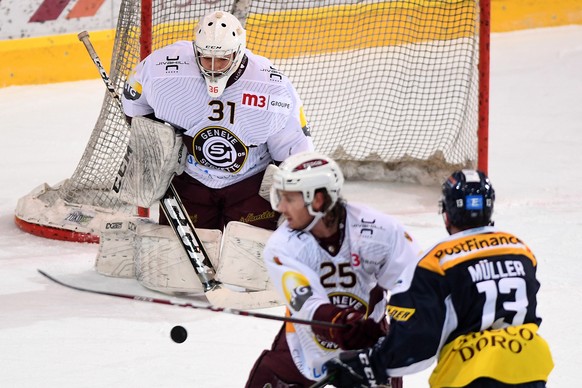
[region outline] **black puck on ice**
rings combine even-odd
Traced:
[[[187,338],[187,334],[188,336],[186,329],[182,326],[177,326],[173,327],[170,334],[173,341],[177,343],[183,343]]]

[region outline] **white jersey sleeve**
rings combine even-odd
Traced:
[[[302,103],[294,88],[288,83],[288,91],[289,95],[294,96],[293,100],[295,101],[284,127],[279,131],[270,136],[267,142],[268,148],[273,160],[281,162],[291,155],[304,151],[310,151],[314,149],[310,132],[310,127],[305,115]]]
[[[290,309],[294,316],[302,319],[311,320],[315,311],[320,305],[330,303],[327,294],[320,282],[320,277],[319,273],[295,258],[307,254],[313,247],[313,243],[305,240],[313,239],[311,235],[295,232],[285,227],[281,227],[272,235],[265,247],[264,255],[272,259],[266,261],[267,269],[271,278],[276,280],[276,285],[283,293]]]
[[[402,224],[395,221],[391,223],[392,229],[391,233],[386,235],[387,241],[385,245],[386,251],[389,257],[389,261],[378,278],[378,282],[384,289],[391,290],[399,283],[401,274],[405,272],[406,268],[413,267],[419,257],[422,253],[421,247],[413,240],[411,236],[404,228]],[[411,249],[415,254],[415,260],[411,260]],[[391,218],[389,215],[385,217]]]
[[[148,104],[146,99],[142,92],[142,88],[143,80],[142,82],[144,61],[141,61],[130,74],[124,87],[124,91],[121,98],[123,110],[126,115],[132,117],[141,116],[145,116],[149,114],[154,113],[154,109]]]
[[[309,233],[290,230],[286,223],[282,224],[267,242],[264,252],[266,266],[275,288],[280,294],[293,317],[311,320],[318,307],[330,303],[342,308],[350,307],[368,314],[368,317],[379,321],[385,314],[386,303],[370,306],[370,292],[378,285],[385,289],[395,283],[400,273],[406,266],[415,264],[420,248],[398,222],[391,217],[360,205],[346,204],[347,213],[344,239],[338,253],[334,257],[320,246],[317,240]],[[322,365],[340,352],[338,345],[315,336],[309,325],[292,325],[292,330],[287,330],[287,340],[295,363],[300,371],[309,379],[318,380],[326,376]],[[387,284],[379,283],[386,280]]]

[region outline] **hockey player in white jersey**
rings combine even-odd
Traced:
[[[397,220],[390,216],[364,206],[345,202],[340,196],[344,178],[336,162],[326,156],[313,152],[304,152],[288,158],[274,175],[271,197],[272,207],[282,213],[286,220],[273,234],[266,244],[264,257],[268,273],[292,317],[349,325],[347,329],[331,329],[314,326],[286,324],[276,338],[271,349],[264,351],[256,362],[247,382],[247,388],[309,386],[326,375],[324,363],[339,354],[340,349],[358,349],[374,344],[388,329],[386,318],[386,289],[393,285],[405,268],[416,263],[420,248]],[[402,379],[394,379],[393,387],[401,387]]]
[[[128,118],[144,116],[168,123],[183,132],[183,139],[188,151],[185,173],[174,178],[173,183],[196,227],[221,230],[230,221],[235,220],[268,229],[275,229],[278,216],[271,208],[269,202],[259,194],[267,167],[271,164],[278,164],[290,155],[313,148],[308,125],[299,96],[287,77],[275,69],[269,60],[246,49],[246,33],[237,18],[226,12],[217,11],[204,16],[196,28],[194,41],[179,41],[155,51],[138,64],[127,80],[122,100],[124,112]],[[159,222],[166,223],[162,213]]]

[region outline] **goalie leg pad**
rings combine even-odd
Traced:
[[[126,155],[121,165],[115,180],[113,191],[118,193],[122,200],[140,207],[149,208],[164,195],[174,175],[183,173],[185,167],[187,152],[180,135],[175,134],[174,128],[166,124],[143,117],[136,117],[132,120],[130,137]]]
[[[139,282],[147,288],[168,294],[194,294],[203,292],[203,287],[183,247],[171,227],[157,224],[138,225],[136,244],[135,267],[136,277]],[[213,265],[217,265],[222,234],[220,230],[198,229],[196,231],[204,246]]]
[[[217,270],[217,274],[216,278],[221,282],[242,287],[248,290],[257,291],[273,289],[272,283],[269,277],[264,263],[263,254],[263,250],[266,242],[272,233],[272,231],[237,221],[232,221],[227,224],[223,238],[223,244],[219,262],[215,267]]]
[[[140,223],[152,222],[148,219],[135,217],[125,219],[121,218],[108,218],[103,221],[100,228],[100,235],[99,248],[95,263],[95,268],[97,272],[103,275],[122,278],[135,278],[134,255],[135,257],[135,243],[137,227]]]
[[[96,270],[103,275],[118,277],[135,278],[147,288],[167,294],[202,293],[203,288],[180,242],[171,227],[153,223],[148,219],[137,218],[129,220],[109,220],[103,223],[101,234],[100,247],[96,262]],[[265,267],[262,254],[264,246],[272,231],[232,220],[226,227],[224,238],[219,230],[196,229],[212,264],[217,270],[216,279],[227,284],[254,291],[272,290],[273,288]]]

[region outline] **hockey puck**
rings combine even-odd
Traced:
[[[186,329],[182,326],[177,326],[173,327],[170,334],[173,341],[177,343],[183,343],[187,338],[187,334],[188,336]]]

